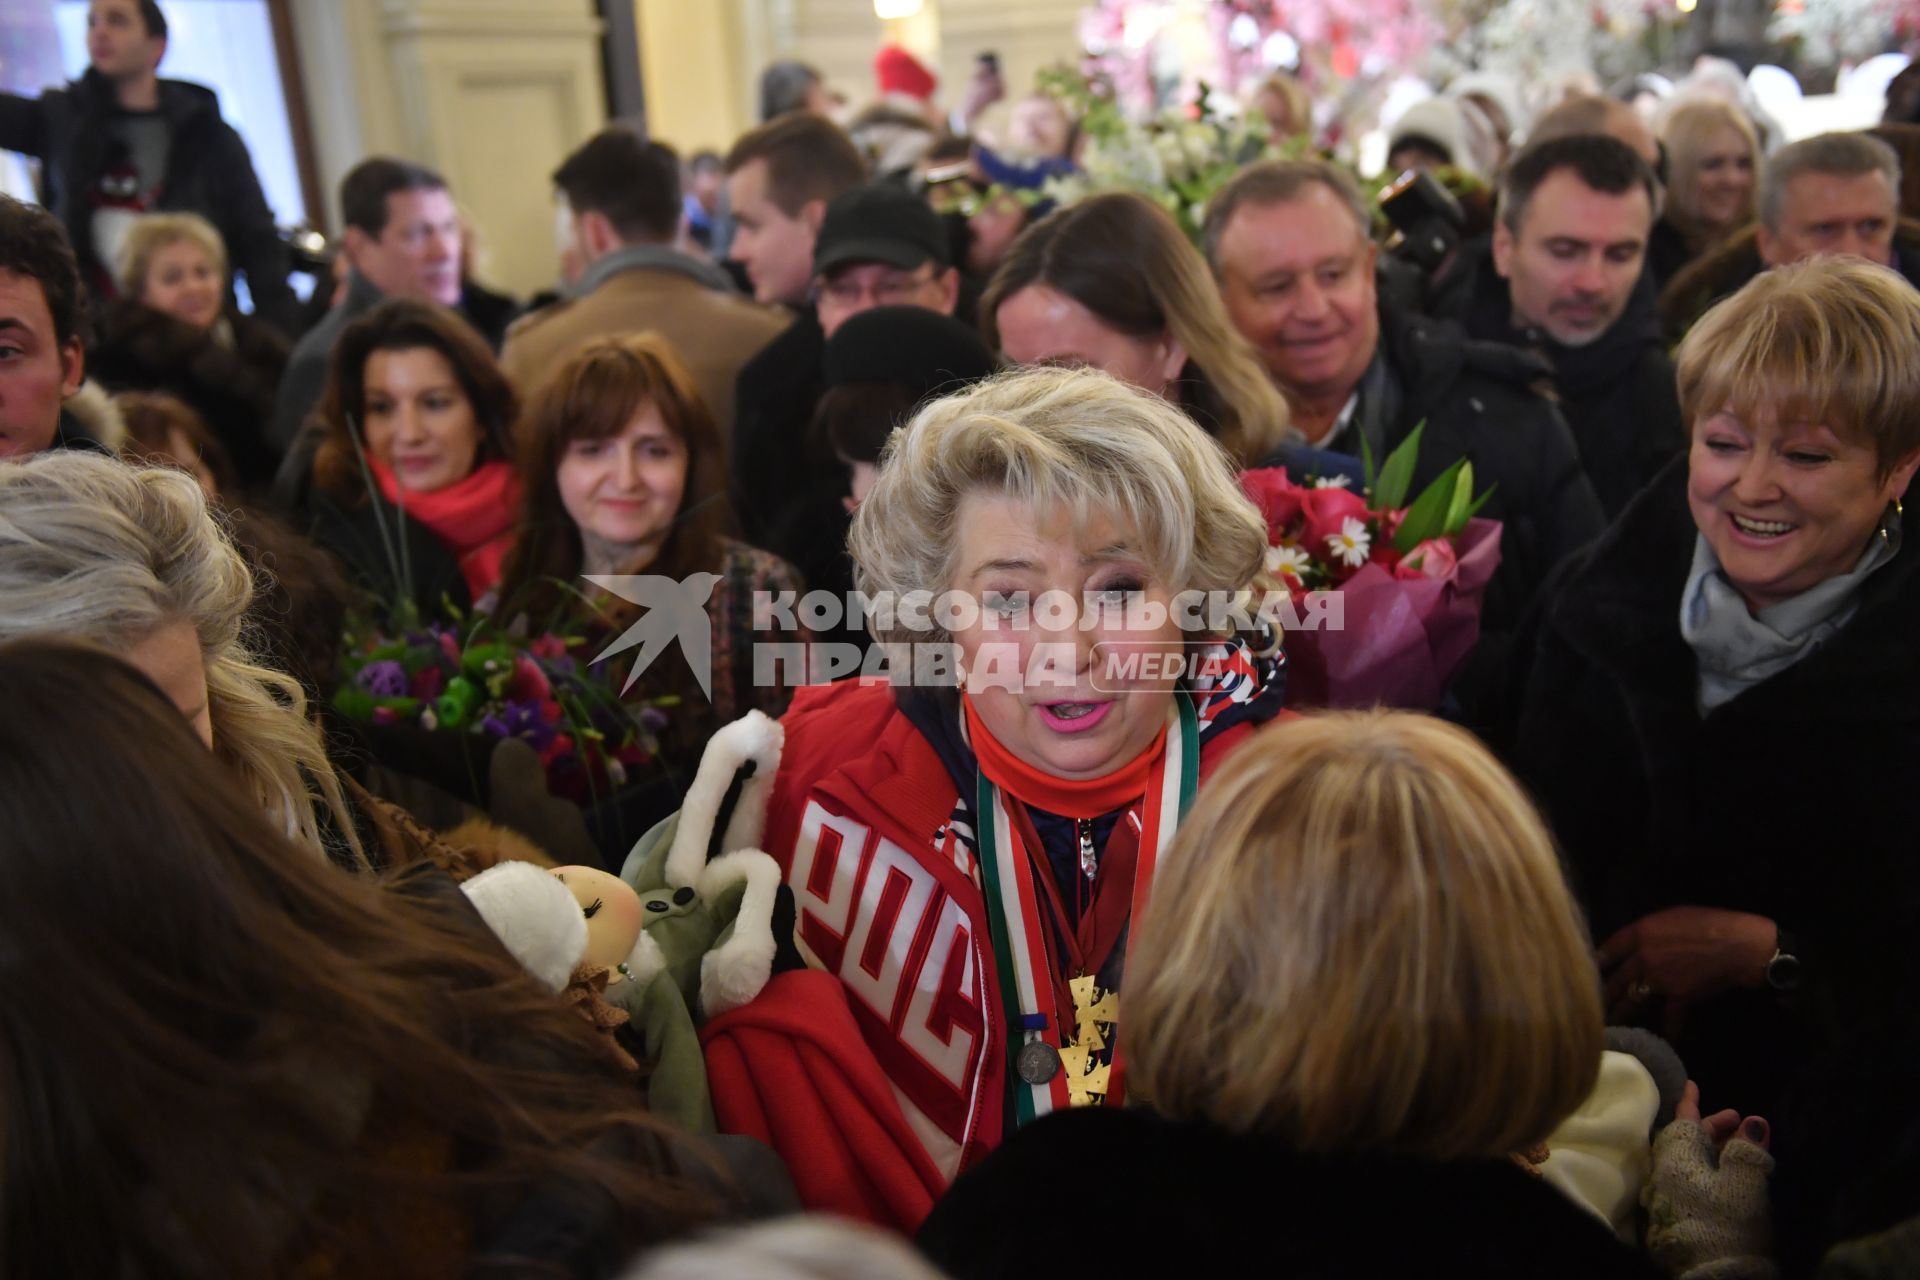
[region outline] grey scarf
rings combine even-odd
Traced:
[[[1858,608],[1858,591],[1868,576],[1891,560],[1900,548],[1900,517],[1891,514],[1884,526],[1885,536],[1875,536],[1852,570],[1826,580],[1792,598],[1753,613],[1728,580],[1705,536],[1697,536],[1692,568],[1682,595],[1679,626],[1683,637],[1695,653],[1698,675],[1696,702],[1702,716],[1728,702],[1747,689],[1793,666],[1845,626]]]

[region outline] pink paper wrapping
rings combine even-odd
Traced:
[[[1377,705],[1432,712],[1477,642],[1482,601],[1487,584],[1500,563],[1500,522],[1476,517],[1457,535],[1457,564],[1442,577],[1402,577],[1376,563],[1368,563],[1337,589],[1344,597],[1344,627],[1340,630],[1289,630],[1283,639],[1288,671],[1286,702],[1291,708],[1363,708]]]

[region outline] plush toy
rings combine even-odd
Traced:
[[[769,979],[777,948],[771,922],[781,880],[778,865],[757,847],[763,833],[767,798],[784,739],[779,724],[756,710],[718,731],[710,742],[680,811],[664,820],[635,842],[620,877],[640,893],[647,915],[646,940],[635,966],[637,975],[668,972],[698,1021],[751,1001]]]
[[[650,1062],[649,1107],[700,1133],[715,1129],[697,1028],[700,1021],[750,1001],[770,978],[778,949],[772,925],[781,882],[778,867],[757,845],[764,827],[765,805],[784,736],[778,724],[757,711],[714,735],[680,811],[657,825],[634,845],[618,878],[590,866],[567,866],[545,871],[523,863],[501,863],[461,885],[502,942],[526,967],[556,992],[565,989],[579,968],[606,969],[604,1000],[627,1014]]]

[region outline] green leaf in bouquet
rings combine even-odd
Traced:
[[[1473,501],[1472,491],[1473,471],[1471,460],[1464,460],[1457,477],[1451,500],[1442,523],[1441,536],[1451,536],[1463,527]]]
[[[1467,464],[1464,458],[1451,465],[1424,490],[1406,510],[1406,515],[1392,541],[1393,547],[1403,553],[1409,552],[1423,542],[1441,535],[1449,511],[1452,505],[1460,473]]]
[[[1462,522],[1463,529],[1466,522],[1475,517],[1487,503],[1497,488],[1496,484],[1480,494],[1472,503],[1465,514],[1465,518]]]
[[[1405,504],[1418,456],[1419,447],[1426,423],[1423,418],[1403,442],[1391,451],[1382,465],[1376,484],[1370,486],[1375,509],[1385,511],[1399,510]]]
[[[1377,480],[1376,468],[1370,444],[1364,432],[1360,432],[1361,457],[1363,466],[1363,480],[1365,491],[1370,497],[1375,493]]]
[[[1449,509],[1442,532],[1442,536],[1453,537],[1463,530],[1467,524],[1485,505],[1497,486],[1491,487],[1477,497],[1472,496],[1473,473],[1471,463],[1467,461],[1458,480],[1454,500]]]
[[[356,686],[350,684],[343,686],[336,691],[331,701],[333,707],[344,715],[355,720],[366,721],[371,719],[375,704],[373,696]]]

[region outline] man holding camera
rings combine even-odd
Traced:
[[[1643,269],[1656,210],[1657,180],[1636,150],[1612,137],[1589,133],[1536,142],[1516,156],[1501,179],[1498,216],[1491,242],[1463,253],[1435,289],[1436,312],[1459,320],[1470,336],[1533,351],[1549,361],[1585,470],[1610,519],[1686,444],[1672,363],[1664,351],[1652,282]]]
[[[1210,201],[1204,234],[1207,253],[1233,323],[1255,347],[1290,404],[1295,428],[1319,448],[1360,456],[1363,443],[1377,462],[1425,422],[1412,491],[1417,492],[1458,458],[1472,460],[1476,490],[1494,489],[1483,514],[1503,521],[1502,560],[1483,609],[1483,641],[1475,663],[1495,671],[1503,646],[1493,637],[1512,628],[1553,565],[1602,530],[1604,520],[1564,419],[1538,387],[1551,375],[1547,365],[1521,350],[1467,339],[1456,327],[1381,302],[1369,207],[1351,175],[1333,165],[1316,161],[1265,162],[1242,171]]]

